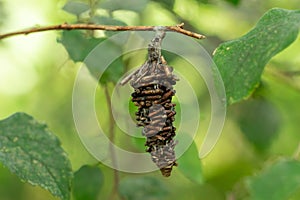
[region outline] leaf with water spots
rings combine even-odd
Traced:
[[[259,83],[261,75],[266,64],[271,58],[291,44],[296,38],[298,34],[300,25],[300,10],[294,11],[276,8],[269,11],[260,19],[255,28],[242,37],[235,40],[223,43],[216,50],[214,56],[214,60],[219,70],[224,82],[228,103],[231,104],[242,100],[250,96]]]
[[[32,117],[24,113],[17,113],[1,121],[0,122],[0,162],[12,172],[17,175],[20,179],[33,185],[37,185],[49,191],[54,195],[62,199],[66,200],[70,199],[70,191],[72,175],[72,171],[70,163],[64,151],[61,147],[58,138],[48,130],[46,125],[38,122]]]

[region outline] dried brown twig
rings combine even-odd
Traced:
[[[91,30],[95,30],[116,31],[155,31],[155,30],[157,26],[116,26],[108,25],[86,24],[69,24],[66,23],[62,24],[56,25],[41,27],[37,27],[31,28],[24,30],[18,31],[2,34],[0,34],[0,40],[6,38],[18,35],[27,35],[32,33],[39,32],[54,30],[73,30],[78,29]],[[206,37],[202,35],[197,33],[186,30],[183,27],[184,23],[182,23],[175,26],[161,26],[163,27],[165,31],[177,32],[194,38],[200,39],[204,39]]]

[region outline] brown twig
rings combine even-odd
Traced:
[[[91,30],[95,30],[116,31],[153,31],[155,30],[157,26],[116,26],[108,25],[86,24],[69,24],[65,23],[63,24],[56,25],[41,27],[36,27],[24,30],[12,32],[4,34],[0,34],[0,40],[6,38],[18,35],[27,35],[32,33],[39,32],[54,30],[73,30],[78,29]],[[161,26],[163,27],[165,31],[177,32],[194,38],[200,39],[204,39],[206,37],[202,35],[197,33],[186,30],[183,27],[183,23],[180,24],[175,26]]]

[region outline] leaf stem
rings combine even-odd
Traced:
[[[62,23],[64,24],[46,26],[44,27],[35,27],[24,30],[17,31],[3,34],[0,34],[0,40],[6,38],[18,35],[26,35],[37,32],[41,32],[53,30],[73,30],[78,29],[91,30],[95,30],[116,31],[155,31],[155,30],[157,26],[116,26],[110,25],[88,24],[72,24]],[[164,30],[167,31],[176,32],[195,38],[200,39],[204,39],[205,37],[203,35],[183,29],[184,22],[175,26],[163,26]]]
[[[111,99],[109,92],[108,86],[107,83],[104,87],[105,94],[107,105],[109,116],[109,138],[112,144],[114,143],[115,135],[115,125],[114,120],[111,109],[112,108]],[[112,145],[111,146],[110,144],[109,149],[111,156],[112,161],[114,178],[114,182],[112,191],[110,195],[110,199],[113,200],[116,194],[118,194],[119,178],[119,173],[117,169],[116,169],[117,167],[116,154],[114,149]]]
[[[295,158],[293,159],[299,160],[300,158],[300,143],[299,143],[297,148],[293,156]]]
[[[297,91],[300,91],[300,87],[296,83],[291,76],[287,75],[287,74],[280,71],[274,68],[266,67],[265,70],[265,72],[271,76],[272,76],[277,79],[277,80],[282,82],[287,85],[288,85],[292,88]]]

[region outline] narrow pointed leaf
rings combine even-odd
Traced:
[[[193,141],[192,143],[189,147],[184,153],[178,160],[178,168],[183,174],[187,178],[196,183],[201,184],[202,184],[204,180],[203,178],[202,167],[201,162],[198,155],[199,155],[196,145]]]

